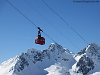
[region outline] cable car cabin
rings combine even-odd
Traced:
[[[37,44],[44,45],[45,43],[45,38],[41,37],[36,37],[35,42]]]

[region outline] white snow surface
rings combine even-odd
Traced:
[[[39,50],[32,48],[33,49],[28,49],[27,53],[22,53],[19,55],[4,62],[0,64],[0,75],[100,75],[100,45],[99,47],[96,43],[92,43],[87,46],[84,50],[77,54],[75,54],[69,51],[68,49],[64,48],[60,45],[56,43],[52,43],[49,47],[48,49],[44,50]],[[83,73],[79,71],[80,66],[77,67],[78,63],[79,63],[80,59],[82,59],[83,56],[84,58],[84,56],[89,58],[92,62],[93,60],[94,65],[93,69],[90,70],[87,74],[83,74]],[[84,61],[86,60],[84,59],[82,60]],[[87,67],[88,69],[88,66]]]

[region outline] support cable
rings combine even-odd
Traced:
[[[30,22],[37,28],[39,27],[34,23],[26,16],[18,9],[9,1],[7,0],[5,1],[7,2],[16,10],[25,18]],[[56,43],[51,37],[44,32],[43,33],[47,36],[53,41]]]
[[[25,0],[24,1],[34,10],[44,19],[55,29],[63,36],[71,43],[77,48],[80,50],[78,46],[77,46],[70,40],[59,30],[49,21],[39,12],[28,2]],[[46,35],[46,34],[45,33],[45,35]],[[53,39],[52,38],[52,40],[53,40]],[[54,40],[54,42],[55,42],[55,41]]]
[[[27,17],[18,9],[9,1],[7,0],[5,1],[7,2],[16,10],[25,18],[30,22],[36,27],[37,27],[36,24],[35,24]]]
[[[53,42],[58,43],[55,41],[49,36],[44,32],[43,33],[50,38]]]
[[[89,44],[80,34],[67,23],[62,17],[49,6],[44,0],[42,0],[45,5],[57,15],[66,25],[70,28],[79,36],[80,36],[80,37],[85,43]]]

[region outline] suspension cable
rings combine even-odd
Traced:
[[[7,2],[16,10],[25,18],[30,22],[37,28],[39,27],[34,23],[26,16],[18,9],[9,1],[7,0],[5,1]],[[46,36],[47,36],[53,41],[56,43],[50,36],[43,32]]]
[[[44,0],[42,0],[45,5],[57,15],[67,26],[71,29],[79,36],[80,36],[80,37],[85,43],[89,44],[80,34],[67,23],[62,17],[49,6]]]
[[[35,24],[27,17],[18,9],[9,1],[7,0],[5,1],[7,2],[16,10],[25,18],[30,22],[36,27],[37,27],[36,24]]]
[[[49,36],[44,32],[43,33],[49,37],[53,42],[58,43],[55,41]]]
[[[65,38],[77,48],[80,50],[81,49],[77,46],[69,39],[59,30],[49,21],[39,12],[28,2],[25,0],[24,1],[34,10],[44,19],[55,29]],[[46,35],[45,32],[44,34]],[[53,40],[52,37],[51,39]],[[54,42],[55,42],[55,41],[54,40]]]

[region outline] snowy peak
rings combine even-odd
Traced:
[[[100,45],[99,47],[96,43],[92,43],[88,45],[86,49],[86,52],[87,56],[92,57],[90,56],[100,55]]]
[[[66,52],[70,54],[71,54],[73,53],[68,50],[69,49],[64,48],[60,45],[56,43],[53,43],[49,46],[48,50],[52,51],[50,52],[61,53]]]
[[[15,75],[13,74],[18,75],[34,75],[32,74],[37,75],[45,75],[50,72],[51,72],[51,69],[50,68],[53,66],[61,68],[60,71],[63,71],[63,73],[69,73],[69,69],[71,69],[71,66],[75,63],[75,59],[73,57],[72,51],[71,53],[68,49],[64,48],[60,45],[56,43],[52,43],[49,47],[48,49],[43,50],[39,50],[32,48],[33,49],[28,49],[27,53],[22,53],[18,56],[16,58],[12,58],[11,62],[10,59],[8,62],[10,63],[6,63],[5,61],[5,63],[1,65],[0,69],[1,70],[2,68],[1,67],[5,65],[5,64],[7,65],[12,64],[14,65],[9,66],[9,69],[7,69],[7,73],[5,70],[6,73],[0,73],[0,75]],[[13,63],[13,60],[17,60],[15,61]],[[8,66],[5,67],[8,68]],[[46,69],[47,67],[48,69]],[[47,70],[49,69],[49,71]]]
[[[82,50],[75,55],[75,58],[79,57],[78,58],[83,56],[84,55],[88,57],[94,61],[98,61],[99,63],[100,55],[100,46],[99,45],[95,43],[92,43],[90,44]]]
[[[89,73],[92,73],[93,71],[92,70],[96,69],[97,66],[97,64],[98,66],[100,65],[100,46],[98,46],[96,43],[91,43],[91,44],[89,44],[88,46],[83,49],[83,50],[81,50],[80,52],[78,52],[78,54],[75,55],[75,58],[78,61],[75,63],[72,68],[74,74],[75,73],[77,75],[77,74],[82,74],[82,75],[89,75]],[[99,65],[98,64],[99,64]]]
[[[91,56],[90,57],[94,55],[96,55],[100,53],[100,46],[95,43],[92,43],[90,44],[82,50],[76,54],[76,56],[81,55],[87,54],[87,56]]]
[[[54,52],[56,50],[61,52],[62,50],[63,52],[63,47],[60,45],[56,43],[52,43],[49,47],[48,49],[52,52]]]

